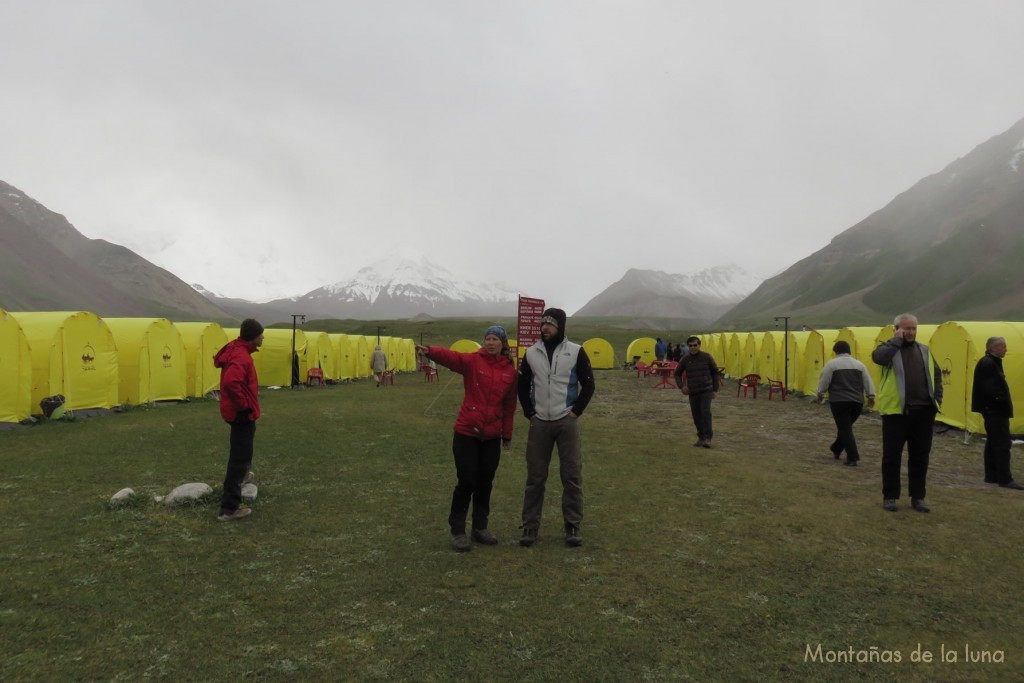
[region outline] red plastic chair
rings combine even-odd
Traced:
[[[739,380],[737,390],[737,398],[740,394],[741,389],[744,397],[747,397],[747,392],[752,389],[752,398],[757,399],[757,394],[758,384],[760,380],[760,376],[756,374],[749,374]]]
[[[643,361],[639,361],[636,363],[637,377],[649,377],[652,372],[652,367]]]
[[[386,370],[381,373],[381,386],[394,385],[394,370]]]
[[[425,381],[430,382],[434,382],[438,375],[437,370],[429,365],[424,363],[420,365],[420,368],[423,372],[425,377]]]
[[[307,373],[306,386],[325,386],[325,382],[323,372],[321,368],[310,368]]]
[[[775,393],[780,393],[783,401],[786,400],[787,389],[786,388],[781,380],[775,380],[768,377],[769,391],[769,399],[770,401]]]

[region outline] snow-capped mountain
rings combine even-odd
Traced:
[[[619,316],[677,318],[699,323],[712,321],[754,291],[765,278],[734,264],[713,267],[691,274],[671,274],[660,271],[631,269],[619,280],[595,297],[575,314],[581,316]]]
[[[418,262],[407,260],[378,262],[359,270],[352,278],[319,288],[290,300],[309,314],[341,318],[382,319],[405,318],[423,314],[440,317],[451,316],[515,315],[519,292],[502,284],[498,285],[457,281],[454,275],[443,267],[423,259]]]

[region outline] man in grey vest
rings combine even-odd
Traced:
[[[519,369],[518,396],[525,415],[530,421],[526,454],[527,473],[522,518],[521,546],[530,547],[536,542],[540,524],[548,471],[554,447],[558,447],[560,475],[563,489],[562,510],[566,545],[577,547],[583,544],[580,528],[583,512],[582,453],[579,419],[593,395],[595,387],[591,364],[585,350],[565,337],[566,314],[562,309],[550,308],[543,313],[541,324],[541,342],[528,348]]]

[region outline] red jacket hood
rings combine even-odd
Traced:
[[[251,343],[240,338],[237,338],[223,347],[214,357],[214,365],[218,368],[223,368],[227,363],[236,361],[240,358],[242,354],[249,355],[258,351],[258,347]]]

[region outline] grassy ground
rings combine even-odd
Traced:
[[[598,394],[584,418],[585,546],[572,550],[562,544],[558,481],[554,468],[538,545],[528,550],[517,545],[523,478],[524,423],[497,473],[491,528],[503,543],[462,554],[451,552],[445,521],[455,474],[450,455],[451,425],[463,392],[445,369],[436,385],[406,374],[385,390],[365,381],[316,390],[264,392],[254,467],[260,491],[252,518],[234,524],[216,523],[217,501],[171,510],[150,500],[187,481],[220,482],[226,457],[227,431],[211,401],[134,410],[125,414],[0,433],[0,680],[184,679],[633,681],[1022,680],[1024,616],[1016,603],[1024,494],[981,485],[981,443],[946,434],[936,439],[929,482],[930,516],[910,511],[906,496],[897,514],[882,511],[879,472],[880,422],[872,415],[857,423],[863,465],[845,468],[827,453],[833,430],[827,409],[804,400],[737,399],[732,381],[715,405],[715,450],[694,449],[688,412],[680,394],[618,370],[598,373]],[[145,499],[133,508],[109,509],[107,499],[123,486],[133,486]],[[933,656],[929,663],[910,660],[916,648]],[[983,651],[1000,662],[965,662]]]

